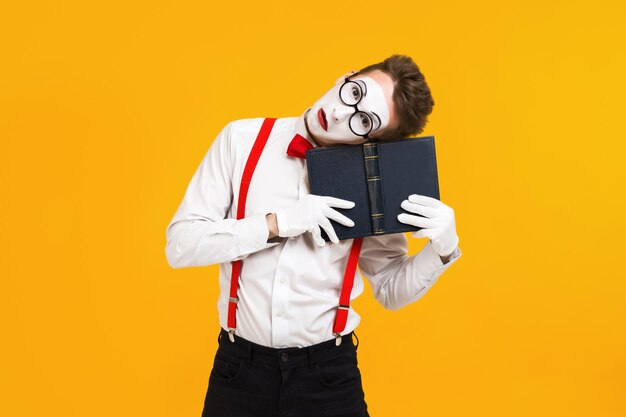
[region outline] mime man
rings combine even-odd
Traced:
[[[408,240],[403,232],[362,238],[359,252],[354,250],[355,239],[339,241],[329,220],[353,227],[350,218],[334,209],[355,207],[352,201],[310,194],[304,153],[311,148],[363,143],[369,139],[386,140],[413,136],[423,130],[434,104],[429,87],[415,62],[409,56],[393,55],[383,61],[339,76],[334,85],[299,117],[242,119],[228,123],[219,133],[191,179],[183,199],[166,230],[166,258],[172,268],[220,264],[218,309],[221,328],[204,404],[203,417],[306,416],[368,416],[356,351],[359,343],[352,340],[361,316],[348,305],[339,303],[345,277],[353,276],[353,286],[347,294],[351,302],[363,292],[363,277],[369,281],[378,302],[388,309],[397,310],[420,299],[461,255],[453,210],[438,199],[420,195],[408,195],[401,205],[408,213],[399,214],[398,221],[423,228],[410,236],[430,239],[416,255],[407,256]],[[322,228],[331,240],[328,244],[321,237]],[[256,164],[247,161],[256,153]],[[260,149],[254,145],[261,140],[264,144]],[[402,335],[393,342],[402,343]],[[337,324],[340,313],[344,322]]]

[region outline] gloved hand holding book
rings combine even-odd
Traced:
[[[401,203],[401,207],[410,212],[415,213],[422,216],[412,215],[403,212],[397,216],[398,220],[403,223],[422,228],[421,230],[411,232],[412,236],[418,238],[427,237],[431,240],[433,248],[439,255],[444,257],[450,255],[456,248],[459,242],[459,239],[456,232],[455,218],[453,209],[437,199],[423,195],[413,194]]]
[[[278,236],[283,237],[290,237],[297,236],[305,232],[312,233],[314,240],[318,246],[323,247],[326,242],[321,236],[320,226],[323,228],[333,243],[338,243],[339,240],[329,220],[329,218],[349,227],[354,226],[354,222],[350,219],[330,207],[337,207],[347,209],[354,208],[355,202],[328,196],[322,196],[313,194],[309,194],[290,206],[284,209],[276,211],[276,217],[278,229]]]

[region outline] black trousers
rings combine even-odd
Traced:
[[[369,417],[357,358],[358,336],[356,346],[352,338],[353,332],[342,336],[342,343],[337,347],[334,339],[314,345],[300,348],[295,347],[280,349],[259,345],[235,335],[235,342],[230,342],[227,331],[221,329],[218,339],[218,346],[209,380],[202,417]]]

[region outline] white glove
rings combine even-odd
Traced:
[[[413,237],[428,237],[431,241],[433,248],[439,255],[444,257],[450,255],[456,248],[459,242],[456,232],[454,210],[435,198],[422,195],[412,194],[409,198],[401,203],[401,207],[410,212],[418,214],[425,217],[404,213],[398,214],[398,220],[403,223],[423,228],[420,230],[411,232]]]
[[[321,236],[320,226],[324,229],[333,243],[338,243],[339,240],[328,218],[350,227],[354,226],[354,222],[331,207],[347,208],[353,208],[355,203],[350,201],[328,196],[321,196],[312,194],[308,194],[292,205],[276,212],[278,231],[279,237],[290,237],[297,236],[305,232],[311,232],[317,245],[321,247],[325,245],[325,241]]]

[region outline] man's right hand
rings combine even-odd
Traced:
[[[336,207],[348,209],[353,208],[355,204],[354,202],[333,197],[309,194],[304,197],[292,205],[276,212],[276,216],[278,228],[278,236],[283,237],[294,237],[306,232],[312,233],[314,240],[318,246],[323,247],[326,242],[321,236],[321,226],[325,231],[333,243],[338,243],[339,240],[331,224],[329,219],[335,220],[339,223],[349,227],[354,226],[354,222],[331,207]]]

